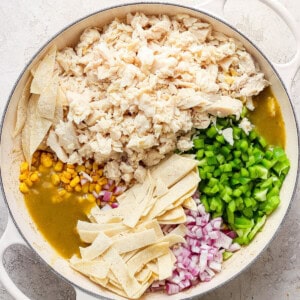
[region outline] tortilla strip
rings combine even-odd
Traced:
[[[178,206],[171,210],[166,211],[163,215],[158,216],[157,220],[158,220],[159,223],[162,223],[159,221],[167,221],[180,218],[184,216],[184,217],[186,216],[183,208],[181,207],[183,206]]]
[[[49,131],[48,137],[46,142],[47,146],[48,146],[55,152],[57,156],[62,162],[66,163],[68,159],[68,156],[65,151],[61,146],[59,143],[58,138],[58,137],[53,129]]]
[[[67,101],[66,97],[61,87],[59,86],[58,85],[56,101],[56,105],[54,114],[53,123],[54,125],[58,124],[62,119],[63,121],[63,106]]]
[[[126,230],[126,226],[122,225],[119,223],[109,223],[105,224],[91,223],[79,220],[78,219],[77,226],[78,227],[76,227],[79,232],[79,230],[92,231],[104,231],[108,229],[111,229],[116,228],[121,226],[122,227]]]
[[[185,239],[182,236],[170,233],[169,233],[158,241],[159,243],[163,242],[167,242],[169,243],[169,247],[171,247],[176,244],[181,243],[186,243]]]
[[[167,194],[157,200],[154,206],[147,216],[146,217],[147,220],[155,218],[155,217],[163,212],[170,205],[178,199],[182,198],[183,197],[193,189],[197,188],[198,183],[199,181],[197,176],[192,172],[185,177],[180,181],[178,182],[173,186],[172,187]]]
[[[30,86],[32,81],[32,77],[30,74],[29,77],[26,83],[23,91],[19,101],[18,100],[17,112],[15,129],[13,135],[13,137],[16,137],[22,130],[25,124],[27,112],[28,103],[30,96]]]
[[[155,219],[153,220],[152,220],[142,223],[137,226],[137,230],[144,229],[144,228],[149,229],[153,228],[157,237],[158,238],[162,238],[164,235],[162,230],[157,220]]]
[[[90,246],[86,247],[87,248],[80,247],[80,249],[81,257],[85,260],[92,260],[97,257],[99,256],[105,251],[112,245],[112,240],[105,235],[104,233],[100,232],[99,233],[97,237]]]
[[[142,286],[138,292],[131,298],[135,299],[139,299],[145,292],[154,281],[158,279],[154,274],[153,276],[151,276],[149,280],[144,284]]]
[[[163,181],[168,188],[169,188],[173,185],[178,182],[190,172],[197,166],[197,161],[189,158],[186,158],[176,154],[173,154],[161,162],[160,162],[158,166],[154,167],[151,171],[151,175],[154,180]]]
[[[41,92],[37,107],[37,111],[42,118],[48,119],[51,121],[53,121],[55,113],[57,96],[58,84],[58,73],[56,73],[47,84],[47,85]]]
[[[86,243],[93,243],[93,242],[97,237],[100,232],[101,231],[91,231],[81,230],[77,230],[81,240]]]
[[[158,267],[157,263],[152,261],[152,262],[147,263],[147,265],[146,265],[152,272],[153,273],[158,275]]]
[[[120,254],[138,249],[154,243],[158,240],[155,233],[154,229],[148,229],[150,230],[141,231],[143,232],[130,233],[123,237],[119,238],[118,239],[114,241],[113,246]]]
[[[165,224],[163,225],[174,224],[182,224],[186,222],[186,216],[182,216],[180,217],[175,219],[165,220],[159,220],[159,224]]]
[[[173,235],[178,235],[184,237],[186,235],[187,229],[185,225],[183,224],[181,224],[179,225],[168,234]]]
[[[91,276],[89,276],[90,279],[96,283],[104,287],[106,287],[108,283],[108,279],[107,277],[103,279],[98,278]]]
[[[89,219],[93,222],[94,219],[94,223],[102,224],[105,223],[117,223],[121,221],[122,221],[122,217],[121,212],[118,208],[107,211],[101,211],[99,207],[96,205],[90,210],[90,214],[88,216]]]
[[[81,260],[80,262],[72,263],[70,263],[71,267],[83,274],[88,276],[92,276],[99,279],[104,279],[107,275],[110,268],[110,264],[105,261],[101,260],[102,261],[87,261]]]
[[[173,265],[173,264],[170,253],[171,252],[168,248],[168,253],[158,257],[157,261],[158,267],[158,272],[159,280],[163,280],[171,276],[172,275]]]
[[[31,84],[31,93],[36,94],[41,94],[43,90],[48,84],[50,81],[52,77],[55,65],[56,52],[57,50],[55,45],[53,45],[50,49],[49,51],[37,67],[33,75],[34,77]]]
[[[124,262],[127,263],[127,261],[131,259],[136,253],[140,251],[141,250],[137,249],[130,252],[127,252],[121,255],[123,259]]]
[[[190,197],[185,200],[184,201],[182,204],[184,208],[188,208],[187,209],[196,211],[197,210],[197,206],[196,203],[192,197]]]
[[[127,264],[128,267],[132,276],[134,276],[136,272],[139,272],[143,267],[145,265],[149,262],[156,258],[165,254],[168,253],[169,249],[169,243],[167,242],[163,242],[161,243],[155,244],[148,247],[144,249],[139,252],[128,261]]]
[[[141,284],[145,284],[150,278],[152,276],[152,272],[149,268],[145,267],[146,268],[143,268],[140,272],[136,274],[136,278]]]
[[[120,255],[118,253],[114,248],[111,248],[103,254],[103,258],[108,262],[111,263],[111,270],[117,279],[124,290],[128,297],[133,297],[135,293],[136,293],[140,290],[141,286],[136,279],[130,276],[129,270],[127,266],[124,262]]]

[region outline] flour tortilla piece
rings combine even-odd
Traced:
[[[53,121],[53,124],[56,125],[62,120],[63,120],[63,108],[64,104],[67,100],[65,95],[61,87],[59,86],[58,85],[57,91],[56,104]]]
[[[139,299],[151,285],[154,281],[158,279],[153,273],[152,275],[148,281],[144,284],[143,283],[140,289],[132,298],[135,299]]]
[[[151,175],[154,180],[160,181],[164,182],[165,186],[169,188],[179,181],[194,169],[198,164],[196,160],[184,157],[177,154],[173,154],[161,162],[151,170]]]
[[[117,279],[119,281],[120,285],[125,292],[127,296],[131,298],[132,297],[141,289],[141,286],[135,278],[131,276],[129,270],[127,266],[124,262],[122,258],[118,253],[116,249],[112,248],[108,249],[103,255],[103,258],[109,263],[111,264],[111,270]]]
[[[88,217],[92,222],[100,224],[107,223],[117,223],[121,221],[122,221],[123,217],[122,216],[122,212],[119,208],[108,210],[110,211],[101,211],[99,207],[96,204],[90,211]]]
[[[89,276],[90,280],[91,280],[105,288],[107,286],[108,282],[109,281],[107,277],[103,279],[98,278],[91,276]]]
[[[70,266],[74,269],[83,274],[87,276],[92,276],[99,279],[105,279],[107,275],[110,268],[110,264],[103,260],[99,261],[87,261],[81,260],[80,262],[70,263]]]
[[[185,200],[184,201],[182,204],[183,207],[187,209],[195,211],[197,210],[197,206],[195,200],[191,197],[190,197]]]
[[[77,225],[77,227],[76,227],[79,232],[79,230],[92,231],[103,231],[109,229],[116,228],[122,226],[125,230],[126,228],[127,227],[119,223],[110,223],[102,224],[85,222],[85,221],[78,220]]]
[[[166,220],[159,220],[159,224],[166,225],[182,224],[186,222],[186,215],[180,217],[179,218]]]
[[[135,276],[139,283],[143,285],[144,284],[148,282],[152,275],[152,271],[148,268],[146,267],[141,270],[141,271],[136,274],[136,276]]]
[[[175,245],[176,244],[182,243],[186,243],[185,239],[180,235],[175,234],[171,233],[169,233],[158,241],[160,243],[164,242],[168,242],[169,243],[169,247],[171,247]]]
[[[163,280],[168,278],[172,275],[172,271],[174,266],[174,264],[172,261],[171,255],[170,252],[171,252],[168,248],[168,253],[165,254],[157,258],[158,270],[158,274],[159,280]]]
[[[100,232],[97,237],[90,246],[86,247],[87,248],[80,247],[80,249],[81,257],[85,260],[92,260],[99,256],[111,246],[113,242],[112,241],[109,237],[107,237],[104,233]]]
[[[28,104],[30,96],[30,86],[32,81],[32,77],[30,74],[28,78],[21,96],[18,102],[16,120],[15,129],[13,135],[13,137],[16,137],[22,130],[25,124],[27,113]]]
[[[150,262],[146,264],[148,265],[146,265],[152,272],[153,273],[157,275],[158,277],[158,271],[159,273],[158,269],[158,265],[157,262],[153,261]]]
[[[81,240],[82,241],[86,243],[93,243],[94,241],[97,237],[100,232],[101,231],[93,231],[81,230],[77,230],[80,238]]]
[[[36,68],[33,75],[34,77],[31,84],[31,93],[36,94],[41,94],[44,88],[47,86],[51,79],[53,75],[55,65],[55,61],[57,49],[55,45],[50,48],[50,49],[43,59]]]
[[[164,235],[162,230],[161,227],[156,219],[155,219],[153,220],[152,220],[145,222],[142,223],[137,226],[137,231],[147,229],[154,229],[156,236],[158,239],[163,237]]]
[[[154,243],[159,239],[156,236],[154,228],[140,232],[126,234],[124,237],[121,237],[114,241],[113,246],[120,254],[132,251],[138,249]]]
[[[158,216],[157,219],[160,224],[162,224],[161,221],[171,221],[175,219],[178,219],[184,217],[186,218],[186,215],[184,209],[183,210],[182,206],[178,206],[171,210],[166,211],[163,215]],[[170,224],[172,224],[171,222]]]
[[[42,91],[38,102],[37,110],[40,116],[40,117],[53,121],[54,119],[56,107],[58,88],[58,73],[55,73]]]
[[[192,172],[191,172],[170,188],[169,192],[165,195],[157,200],[154,206],[146,217],[146,220],[152,219],[166,211],[169,205],[173,204],[177,200],[183,197],[192,190],[196,189],[198,185],[199,181],[199,178]]]
[[[46,143],[56,154],[59,159],[63,162],[66,163],[68,160],[68,156],[65,151],[60,144],[57,136],[54,130],[50,130],[48,136]]]
[[[147,247],[144,249],[140,251],[127,262],[127,265],[129,269],[131,275],[134,276],[136,272],[139,272],[146,264],[155,259],[169,252],[169,243],[167,242],[161,242],[163,243],[158,243]]]
[[[181,224],[179,225],[168,234],[173,235],[178,235],[184,237],[186,235],[187,231],[187,229],[185,225],[183,224]]]

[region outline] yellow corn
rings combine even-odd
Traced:
[[[78,198],[79,203],[82,203],[84,200],[85,199],[81,196],[79,197]]]
[[[225,76],[225,81],[230,85],[234,82],[234,78],[230,76]]]
[[[95,161],[92,166],[93,171],[94,170],[97,170],[98,169],[98,165]]]
[[[238,74],[236,70],[232,68],[229,69],[231,75],[233,76],[237,76]]]
[[[90,183],[89,187],[89,191],[90,193],[94,191],[95,189],[95,184],[94,183]]]
[[[69,199],[72,195],[72,193],[68,192],[66,192],[65,196],[64,194],[64,199]]]
[[[68,183],[65,187],[66,191],[68,192],[72,192],[73,190],[73,189]]]
[[[117,198],[113,195],[112,194],[110,202],[112,203],[115,202],[115,198]]]
[[[83,185],[82,188],[82,192],[84,193],[88,193],[89,189],[89,183],[87,183]]]
[[[57,195],[54,196],[53,195],[51,199],[53,203],[59,203],[63,201],[63,198]]]
[[[86,168],[85,167],[84,165],[78,165],[76,168],[76,172],[79,173],[83,171],[84,172]]]
[[[49,168],[53,165],[53,163],[52,156],[48,154],[43,152],[41,155],[41,163],[44,167]]]
[[[77,184],[74,189],[75,189],[76,192],[80,192],[82,189],[81,185],[79,184]]]
[[[22,192],[24,194],[29,192],[29,189],[27,185],[25,184],[27,183],[22,182],[21,184],[20,182],[19,188],[20,192]]]
[[[28,187],[32,187],[33,186],[33,182],[29,179],[31,178],[28,178],[24,180],[24,181]]]
[[[96,202],[99,207],[101,203],[100,199],[97,199]]]
[[[36,172],[32,173],[30,176],[30,180],[33,182],[37,182],[39,179],[38,173]]]
[[[70,185],[71,187],[75,187],[80,181],[80,177],[78,176],[75,177],[75,178],[71,180]]]
[[[20,172],[23,173],[24,173],[24,172],[29,170],[29,164],[26,162],[22,162],[20,168]]]
[[[55,173],[54,172],[51,176],[51,180],[52,184],[56,186],[59,185],[60,181],[60,177]]]
[[[63,196],[68,192],[64,189],[59,189],[58,192],[59,196]]]
[[[98,180],[98,184],[103,185],[107,184],[108,182],[108,180],[104,177],[103,177]]]
[[[62,173],[65,178],[70,179],[72,178],[72,176],[69,172],[65,171]]]
[[[72,174],[76,174],[76,171],[74,169],[67,167],[66,172],[70,173],[72,176]]]
[[[41,164],[41,166],[40,164],[38,168],[39,172],[44,173],[48,170],[45,166]]]
[[[70,179],[66,178],[65,176],[61,176],[60,179],[63,183],[68,184],[70,183]]]
[[[96,197],[95,199],[94,195],[89,193],[88,195],[87,193],[87,200],[92,203],[93,202],[97,201],[96,200]]]
[[[19,176],[19,180],[22,181],[26,180],[28,176],[26,173],[21,174]]]
[[[54,167],[54,171],[59,172],[61,172],[63,169],[64,164],[60,161],[57,161]]]
[[[97,172],[100,177],[104,176],[103,175],[103,169],[99,169]]]
[[[71,164],[67,164],[67,168],[71,169],[75,169],[75,166]]]
[[[92,176],[91,176],[94,182],[97,182],[99,180],[99,176],[98,175],[94,175]]]
[[[95,190],[98,194],[100,192],[102,188],[100,184],[99,186],[98,182],[95,186]]]

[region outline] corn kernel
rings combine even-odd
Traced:
[[[51,155],[50,155],[46,153],[42,153],[41,156],[41,163],[44,167],[49,168],[52,166],[53,162]]]
[[[84,165],[79,165],[76,167],[76,171],[77,173],[84,172],[86,168],[85,167]]]
[[[95,186],[95,190],[98,194],[100,192],[102,188],[100,184],[99,186],[98,182]]]
[[[77,184],[74,189],[76,192],[81,192],[82,188],[80,184]]]
[[[107,184],[108,182],[108,180],[104,177],[103,177],[98,180],[98,184],[103,185]]]
[[[65,176],[61,176],[60,179],[63,183],[68,184],[70,183],[70,179],[66,178]]]
[[[116,196],[112,195],[111,198],[110,202],[112,203],[115,202]]]
[[[65,196],[64,194],[64,199],[69,199],[72,195],[72,193],[68,192],[66,192]]]
[[[66,172],[70,173],[71,175],[75,173],[76,175],[76,171],[74,169],[67,167]]]
[[[84,199],[81,195],[79,198],[78,196],[78,202],[81,203],[85,200]]]
[[[98,168],[98,165],[95,161],[92,165],[92,169],[95,170],[99,169]]]
[[[27,185],[25,184],[27,183],[22,182],[21,184],[20,182],[19,188],[20,192],[22,192],[24,194],[29,192],[29,189]]]
[[[95,199],[94,195],[89,193],[88,195],[87,193],[87,200],[92,203],[93,202],[97,201],[96,200],[96,197]]]
[[[72,178],[72,176],[69,172],[65,171],[62,173],[65,178],[70,179]]]
[[[89,183],[87,183],[82,186],[82,191],[83,193],[87,193],[89,190]]]
[[[98,175],[94,175],[92,176],[91,176],[94,182],[97,182],[99,180],[99,176]]]
[[[60,196],[64,196],[65,195],[67,191],[64,189],[60,189],[59,188],[58,193]]]
[[[89,187],[89,191],[90,193],[94,191],[95,189],[95,183],[90,183]]]
[[[29,170],[29,166],[28,162],[22,162],[20,168],[20,172],[23,173],[28,170]]]
[[[65,187],[66,191],[71,192],[73,191],[73,189],[68,183]]]
[[[37,182],[39,179],[38,173],[36,172],[32,173],[30,176],[30,180],[33,182]]]
[[[75,166],[71,164],[67,164],[67,168],[71,169],[75,169]]]
[[[60,179],[59,175],[58,175],[55,173],[54,172],[51,176],[51,180],[52,184],[56,186],[59,185],[60,181]]]
[[[54,171],[59,172],[61,172],[63,168],[64,165],[63,164],[61,161],[57,161],[54,167]]]
[[[24,174],[20,174],[19,176],[19,180],[22,181],[26,180],[28,175],[23,173]]]
[[[31,178],[28,178],[24,180],[24,181],[28,187],[32,187],[33,186],[33,182],[29,179]]]
[[[97,172],[100,177],[103,176],[103,169],[99,169]]]
[[[39,172],[44,173],[48,170],[47,169],[44,165],[41,164],[41,166],[40,164],[38,168]]]
[[[71,187],[75,187],[80,181],[80,177],[78,176],[75,177],[75,178],[71,180],[70,185]]]
[[[231,75],[233,76],[237,76],[238,74],[236,70],[232,68],[229,69]]]
[[[53,203],[59,203],[63,201],[63,198],[57,195],[54,196],[53,195],[51,199]]]

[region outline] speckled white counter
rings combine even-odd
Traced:
[[[110,0],[0,0],[0,113],[2,114],[4,106],[11,90],[20,72],[35,52],[53,35],[67,25],[79,18],[107,6],[132,1]],[[273,300],[300,300],[300,190],[298,185],[295,199],[283,225],[275,238],[265,252],[258,258],[254,264],[241,275],[219,289],[204,296],[202,300],[234,300],[238,299],[247,300],[253,299],[258,300],[268,299]],[[225,15],[229,22],[236,26],[254,40],[273,61],[282,62],[289,60],[295,51],[295,42],[286,26],[275,13],[270,11],[256,0],[228,0],[225,9]],[[20,288],[32,299],[54,300],[63,299],[75,299],[75,293],[72,288],[58,278],[45,266],[40,263],[32,252],[22,246],[18,246],[8,249],[5,258],[5,262],[11,276]],[[298,118],[300,118],[300,71],[293,85],[292,96]],[[288,9],[297,20],[300,28],[300,0],[280,0]],[[0,237],[4,231],[7,220],[7,212],[1,196],[0,201]],[[12,298],[0,284],[0,299],[8,300]],[[198,2],[194,0],[170,1],[187,5]]]

